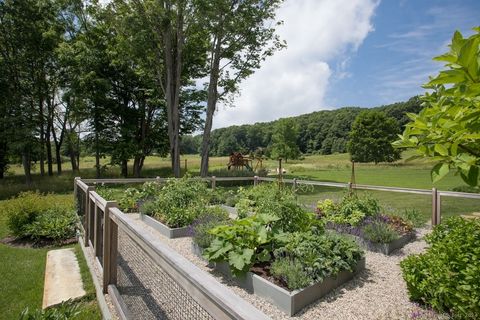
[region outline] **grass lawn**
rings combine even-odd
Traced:
[[[53,248],[46,249],[16,248],[0,244],[0,319],[17,319],[20,313],[27,307],[31,310],[41,308],[43,296],[44,276],[47,252]],[[101,315],[95,300],[95,292],[92,280],[80,249],[78,243],[75,248],[81,269],[82,277],[87,295],[78,302],[81,312],[78,319],[101,319]],[[8,235],[8,229],[6,223],[7,218],[3,212],[2,208],[6,201],[0,201],[0,239]],[[59,200],[64,202],[66,197],[72,199],[71,195],[59,195]]]

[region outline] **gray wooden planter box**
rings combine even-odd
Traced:
[[[140,219],[145,223],[158,231],[163,235],[168,238],[173,239],[173,238],[188,237],[190,236],[190,232],[189,227],[173,228],[171,228],[162,223],[155,219],[149,216],[144,214],[140,214]]]
[[[236,208],[234,207],[229,206],[225,205],[220,205],[221,208],[226,210],[228,213],[230,218],[232,219],[236,219],[238,217],[238,213]]]
[[[375,243],[357,236],[353,236],[356,242],[361,246],[367,250],[374,252],[378,252],[387,255],[400,248],[401,248],[415,238],[415,234],[413,231],[412,233],[408,233],[393,241],[389,243]]]
[[[215,269],[227,276],[235,280],[241,287],[262,297],[271,302],[287,314],[292,316],[308,305],[329,293],[334,289],[344,284],[350,280],[358,273],[365,269],[365,258],[361,258],[352,272],[346,271],[342,271],[334,277],[329,277],[320,282],[299,290],[289,291],[276,285],[256,274],[249,272],[244,277],[233,277],[230,271],[228,264],[224,262],[215,264]]]
[[[209,263],[207,259],[205,259],[202,255],[204,248],[199,247],[197,244],[192,241],[191,245],[192,251],[195,255],[203,261],[208,264],[209,267],[213,268],[214,266],[214,264],[213,263]]]

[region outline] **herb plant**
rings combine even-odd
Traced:
[[[286,284],[287,288],[291,290],[301,289],[310,285],[313,280],[304,270],[302,263],[297,260],[293,259],[286,258],[280,257],[282,258],[277,259],[271,264],[270,271],[273,277]]]
[[[393,227],[386,223],[381,221],[375,221],[370,224],[367,224],[363,229],[364,238],[372,242],[379,243],[389,243],[399,238],[398,234]]]
[[[456,319],[480,319],[480,220],[474,220],[468,221],[459,217],[452,217],[435,227],[434,231],[424,238],[430,246],[424,254],[412,255],[401,262],[403,276],[407,284],[408,291],[411,299],[425,304],[440,312],[448,312]]]

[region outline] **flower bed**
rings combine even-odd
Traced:
[[[190,228],[187,226],[188,227],[171,228],[157,220],[147,215],[141,213],[140,215],[140,219],[145,223],[156,230],[160,232],[161,234],[170,239],[190,236]]]
[[[342,234],[349,234],[360,245],[368,250],[376,252],[380,252],[387,255],[393,251],[402,247],[415,238],[415,232],[412,223],[396,215],[386,215],[380,213],[381,209],[376,200],[367,196],[361,197],[354,195],[347,195],[339,203],[328,199],[318,203],[316,211],[318,217],[325,222],[326,228]]]

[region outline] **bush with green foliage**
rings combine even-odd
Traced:
[[[204,248],[209,247],[215,236],[210,233],[209,231],[218,226],[223,225],[229,225],[231,220],[229,219],[228,212],[220,207],[215,206],[213,207],[207,207],[206,211],[197,219],[193,222],[191,228],[192,238],[193,242],[197,244],[200,248]]]
[[[8,217],[7,225],[14,236],[21,238],[29,238],[33,240],[48,239],[58,241],[74,237],[75,233],[77,218],[73,208],[73,202],[62,202],[50,195],[41,195],[40,193],[26,192],[21,194],[16,198],[7,201],[5,206],[5,210]]]
[[[277,259],[282,258],[292,259],[301,263],[304,270],[312,282],[320,282],[327,277],[335,275],[344,270],[352,271],[362,257],[364,253],[354,241],[344,236],[329,232],[318,234],[310,232],[296,232],[280,234],[275,237],[275,246],[274,255]]]
[[[271,264],[270,271],[272,276],[286,286],[288,289],[293,290],[304,288],[311,284],[311,279],[305,271],[302,263],[297,260],[282,257],[277,259]]]
[[[152,200],[159,196],[162,190],[162,186],[157,182],[145,182],[140,188],[132,187],[133,188],[128,188],[124,191],[122,196],[118,200],[118,205],[120,209],[129,212],[134,212],[138,211],[142,203],[148,201]]]
[[[389,243],[399,238],[399,235],[391,225],[382,221],[375,221],[374,223],[368,224],[364,226],[363,231],[364,238],[372,242],[379,243]]]
[[[238,197],[239,199],[236,205],[237,210],[240,217],[244,217],[251,214],[265,214],[274,215],[279,218],[273,225],[273,227],[285,232],[304,231],[311,227],[322,228],[320,221],[316,219],[314,215],[307,212],[303,206],[298,203],[294,191],[288,187],[278,185],[274,183],[263,183],[251,188],[240,188]]]
[[[317,214],[327,221],[340,224],[348,224],[354,226],[358,225],[364,218],[376,216],[379,214],[381,209],[377,200],[366,194],[362,196],[358,196],[354,194],[346,194],[339,203],[335,203],[333,200],[329,199],[317,202]]]
[[[149,207],[152,216],[172,228],[185,227],[191,224],[195,219],[203,214],[206,210],[208,202],[208,191],[206,183],[200,180],[185,177],[180,179],[169,179],[162,188],[158,197],[156,198],[154,207]]]
[[[431,234],[425,237],[429,247],[425,253],[417,255],[411,255],[400,263],[411,299],[425,304],[440,312],[448,312],[456,319],[480,319],[480,220],[466,220],[459,217],[453,217],[446,220],[436,227]]]

